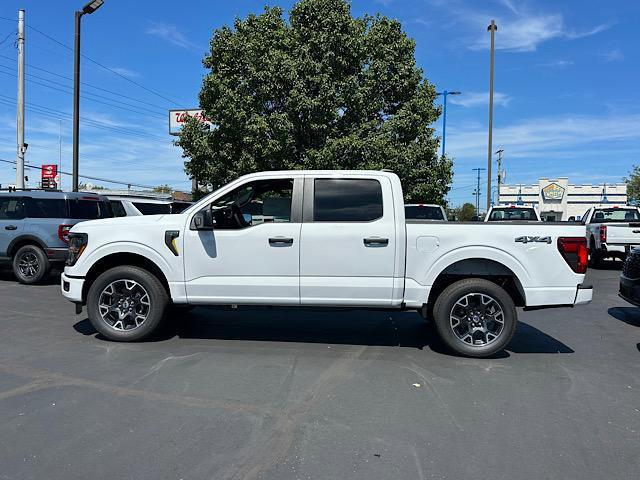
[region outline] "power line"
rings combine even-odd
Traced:
[[[97,86],[87,82],[81,81],[80,83],[88,87],[108,93],[117,96],[131,100],[142,104],[165,110],[165,107],[122,94],[122,93],[117,92]],[[72,77],[68,77],[52,71],[27,63],[25,64],[30,68],[35,69],[46,73],[50,75],[58,77],[66,80],[73,81]],[[5,55],[0,55],[0,57],[9,60],[14,61],[15,59]]]
[[[152,189],[156,187],[146,185],[136,184],[134,183],[108,179],[98,177],[83,175],[79,175],[79,177],[85,179],[98,181],[115,184],[131,186],[148,189]],[[0,158],[0,162],[12,164],[18,163],[14,160],[9,160]],[[31,165],[26,165],[25,168],[34,168],[42,171],[42,167],[35,166]],[[68,172],[63,171],[59,171],[60,174],[71,176],[72,174]]]
[[[82,121],[93,126],[98,126],[102,128],[116,132],[139,137],[156,139],[166,141],[166,138],[139,130],[125,128],[112,125],[96,120],[81,116]],[[48,116],[52,116],[58,119],[62,117],[68,120],[72,119],[72,114],[44,106],[29,102],[27,102],[28,109],[40,114]],[[15,98],[0,94],[0,101],[15,107]]]
[[[179,105],[184,102],[178,102],[165,96],[160,93],[145,86],[114,70],[108,67],[86,55],[81,53],[80,55],[84,58],[98,66],[114,74],[146,91],[155,95],[174,105]],[[27,25],[27,27],[42,35],[57,44],[73,53],[72,48],[51,36],[31,25]]]
[[[16,31],[11,31],[1,42],[0,40],[0,45],[4,44],[11,36],[16,34]]]
[[[83,98],[90,101],[103,104],[112,107],[138,114],[144,113],[139,110],[135,110],[115,104],[103,101],[97,98],[91,98],[94,96],[105,98],[107,98],[96,94],[88,93],[83,94]],[[27,80],[29,83],[37,85],[67,94],[72,95],[72,91],[66,90],[28,78]],[[16,75],[0,70],[0,73],[15,78]],[[148,112],[156,116],[164,118],[164,115],[157,112]],[[28,74],[27,77],[34,77],[33,74]],[[68,86],[62,85],[63,88],[70,89]],[[44,79],[49,82],[56,83],[48,79]],[[138,106],[134,105],[132,106],[138,109]],[[112,101],[117,101],[112,99],[108,99]],[[39,77],[35,76],[37,78],[43,78]],[[122,101],[117,103],[123,103]]]

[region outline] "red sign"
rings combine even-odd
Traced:
[[[57,165],[53,164],[48,164],[50,165],[42,165],[41,174],[41,178],[44,179],[55,179],[55,178],[57,174]]]

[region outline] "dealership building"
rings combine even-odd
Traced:
[[[581,185],[571,184],[566,176],[554,179],[540,178],[536,184],[526,185],[503,185],[499,187],[498,204],[523,204],[537,207],[543,219],[549,221],[565,221],[573,217],[578,220],[591,206],[598,205],[623,206],[627,204],[627,187],[625,183],[611,184],[585,184]]]

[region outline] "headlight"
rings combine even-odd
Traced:
[[[73,266],[77,261],[84,251],[87,245],[88,239],[88,235],[84,233],[68,233],[69,242],[68,257],[66,263],[69,266]]]

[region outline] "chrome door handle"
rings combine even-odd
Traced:
[[[269,238],[269,244],[272,245],[292,245],[294,240],[292,239],[294,238],[280,237],[271,237],[273,238]]]
[[[388,238],[371,237],[369,238],[365,238],[364,237],[363,242],[365,246],[387,246],[389,242]]]
[[[5,225],[5,230],[17,230],[17,226],[13,225],[7,225],[6,227]]]

